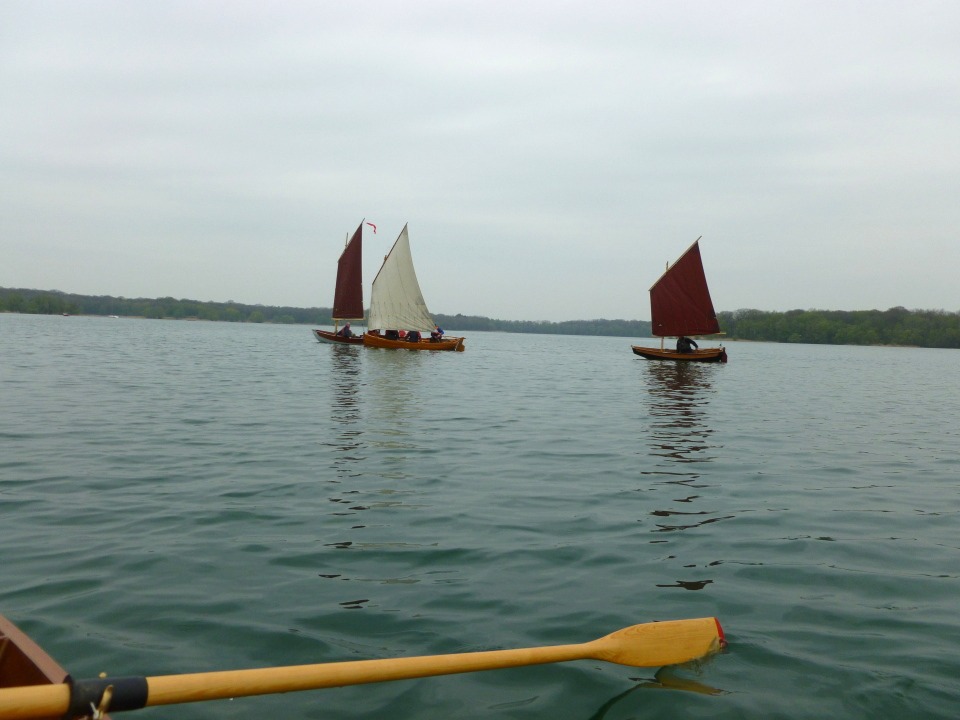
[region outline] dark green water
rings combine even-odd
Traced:
[[[956,351],[731,343],[728,365],[684,367],[642,360],[629,351],[634,340],[472,333],[465,353],[405,353],[319,345],[306,327],[0,315],[0,608],[76,675],[149,675],[582,642],[639,622],[717,615],[731,642],[727,652],[695,666],[659,670],[585,662],[136,711],[123,717],[193,718],[954,718],[960,707],[960,474],[960,354]],[[715,688],[719,695],[666,689],[676,679]]]

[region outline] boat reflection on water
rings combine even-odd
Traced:
[[[354,346],[339,345],[330,348],[334,354],[334,378],[337,386],[331,414],[334,454],[330,465],[336,472],[334,496],[328,499],[337,505],[332,515],[357,516],[351,530],[365,529],[370,518],[361,520],[360,516],[371,510],[383,511],[412,506],[406,498],[413,493],[406,485],[416,471],[418,450],[411,428],[412,420],[424,408],[416,393],[421,357],[419,353],[390,353]]]
[[[653,467],[642,471],[643,475],[656,479],[658,484],[671,488],[670,505],[652,510],[649,514],[656,518],[653,532],[666,533],[689,530],[730,518],[718,515],[714,509],[700,509],[704,501],[704,491],[711,485],[703,479],[703,464],[713,461],[721,447],[714,440],[714,431],[709,415],[709,405],[717,372],[722,372],[722,365],[696,363],[656,362],[644,364],[643,369],[650,420],[648,441],[650,448],[648,456],[655,459]],[[714,581],[701,577],[674,579],[670,582],[658,583],[656,587],[701,590]],[[697,567],[698,563],[684,566]]]
[[[347,468],[358,460],[362,434],[360,393],[361,387],[361,358],[362,346],[346,345],[334,345],[327,349],[331,354],[332,399],[331,408],[331,420],[334,431],[330,444],[333,450],[331,464],[339,479],[342,474],[353,474]]]
[[[712,452],[715,448],[711,443],[713,432],[706,414],[712,392],[713,377],[718,367],[701,364],[673,362],[658,362],[643,365],[648,395],[649,412],[652,419],[650,444],[652,455],[670,463],[704,463],[714,459]],[[682,473],[691,480],[699,476],[695,471],[691,470]],[[675,467],[667,474],[678,474]]]
[[[384,350],[367,348],[365,360],[371,367],[368,406],[371,417],[371,427],[376,428],[375,434],[370,438],[371,444],[387,454],[389,459],[397,464],[416,460],[417,448],[410,429],[414,419],[423,412],[424,404],[420,396],[423,386],[421,374],[424,360],[420,353],[397,353]]]
[[[357,346],[340,345],[323,348],[333,353],[331,379],[334,384],[329,429],[330,465],[335,471],[334,479],[324,474],[329,484],[329,509],[317,527],[323,549],[318,576],[330,584],[326,591],[340,610],[361,610],[379,607],[390,602],[389,594],[366,589],[362,599],[356,595],[359,586],[411,584],[421,581],[420,574],[431,571],[417,566],[416,552],[411,553],[413,567],[402,560],[394,563],[357,565],[357,553],[418,550],[423,545],[396,527],[405,527],[409,513],[425,506],[416,476],[423,448],[418,445],[417,422],[425,407],[416,390],[422,387],[424,353],[396,353]]]
[[[362,345],[335,344],[323,349],[331,354],[332,399],[330,414],[330,438],[325,444],[329,446],[330,467],[334,472],[332,478],[325,476],[334,495],[327,499],[335,504],[330,516],[353,516],[363,508],[356,499],[360,491],[355,487],[357,478],[363,477],[364,449],[361,394]],[[352,542],[340,542],[340,546],[347,547]]]

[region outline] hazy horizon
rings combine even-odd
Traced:
[[[698,237],[715,308],[799,309],[947,308],[957,305],[955,279],[960,260],[960,60],[960,4],[936,0],[911,3],[809,0],[609,4],[602,3],[378,1],[355,3],[229,3],[7,0],[0,13],[0,286],[69,287],[69,292],[317,308],[332,302],[336,263],[345,238],[365,221],[364,286],[407,221],[413,257],[427,306],[485,317],[593,318],[649,315],[648,287]]]

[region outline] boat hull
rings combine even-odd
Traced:
[[[334,344],[355,345],[360,345],[364,344],[362,336],[354,336],[347,338],[339,336],[332,332],[317,329],[313,329],[312,332],[318,341]]]
[[[363,344],[369,347],[389,349],[436,351],[464,351],[464,337],[455,337],[446,338],[436,341],[429,339],[422,339],[417,342],[412,342],[402,339],[394,340],[379,335],[375,335],[368,332],[363,335]]]
[[[671,350],[638,346],[631,346],[635,354],[650,360],[668,360],[684,362],[726,363],[728,358],[724,347],[699,349],[686,353],[681,353]]]
[[[58,685],[68,681],[68,673],[36,643],[13,623],[0,614],[0,688],[11,688],[47,685]],[[100,716],[105,720],[110,720],[108,714]],[[58,716],[50,720],[56,720],[62,716]]]

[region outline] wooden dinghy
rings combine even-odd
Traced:
[[[686,353],[679,353],[674,350],[660,349],[638,346],[632,346],[633,352],[638,355],[647,359],[704,362],[727,362],[726,352],[724,347],[696,349]]]
[[[405,225],[383,263],[372,285],[368,332],[362,337],[365,346],[386,349],[464,351],[464,337],[441,337],[438,341],[427,337],[437,327],[426,306],[412,261],[407,225]],[[417,342],[385,337],[391,331],[421,332],[421,340]]]
[[[51,657],[27,635],[8,619],[0,614],[0,689],[63,684],[68,681],[68,673]],[[46,716],[52,720],[60,720],[62,714]],[[109,716],[101,715],[102,720],[109,720]]]
[[[426,339],[422,338],[415,342],[402,339],[390,339],[376,333],[366,332],[361,340],[366,346],[387,349],[423,350],[432,351],[464,351],[464,337],[444,337],[439,340]]]

